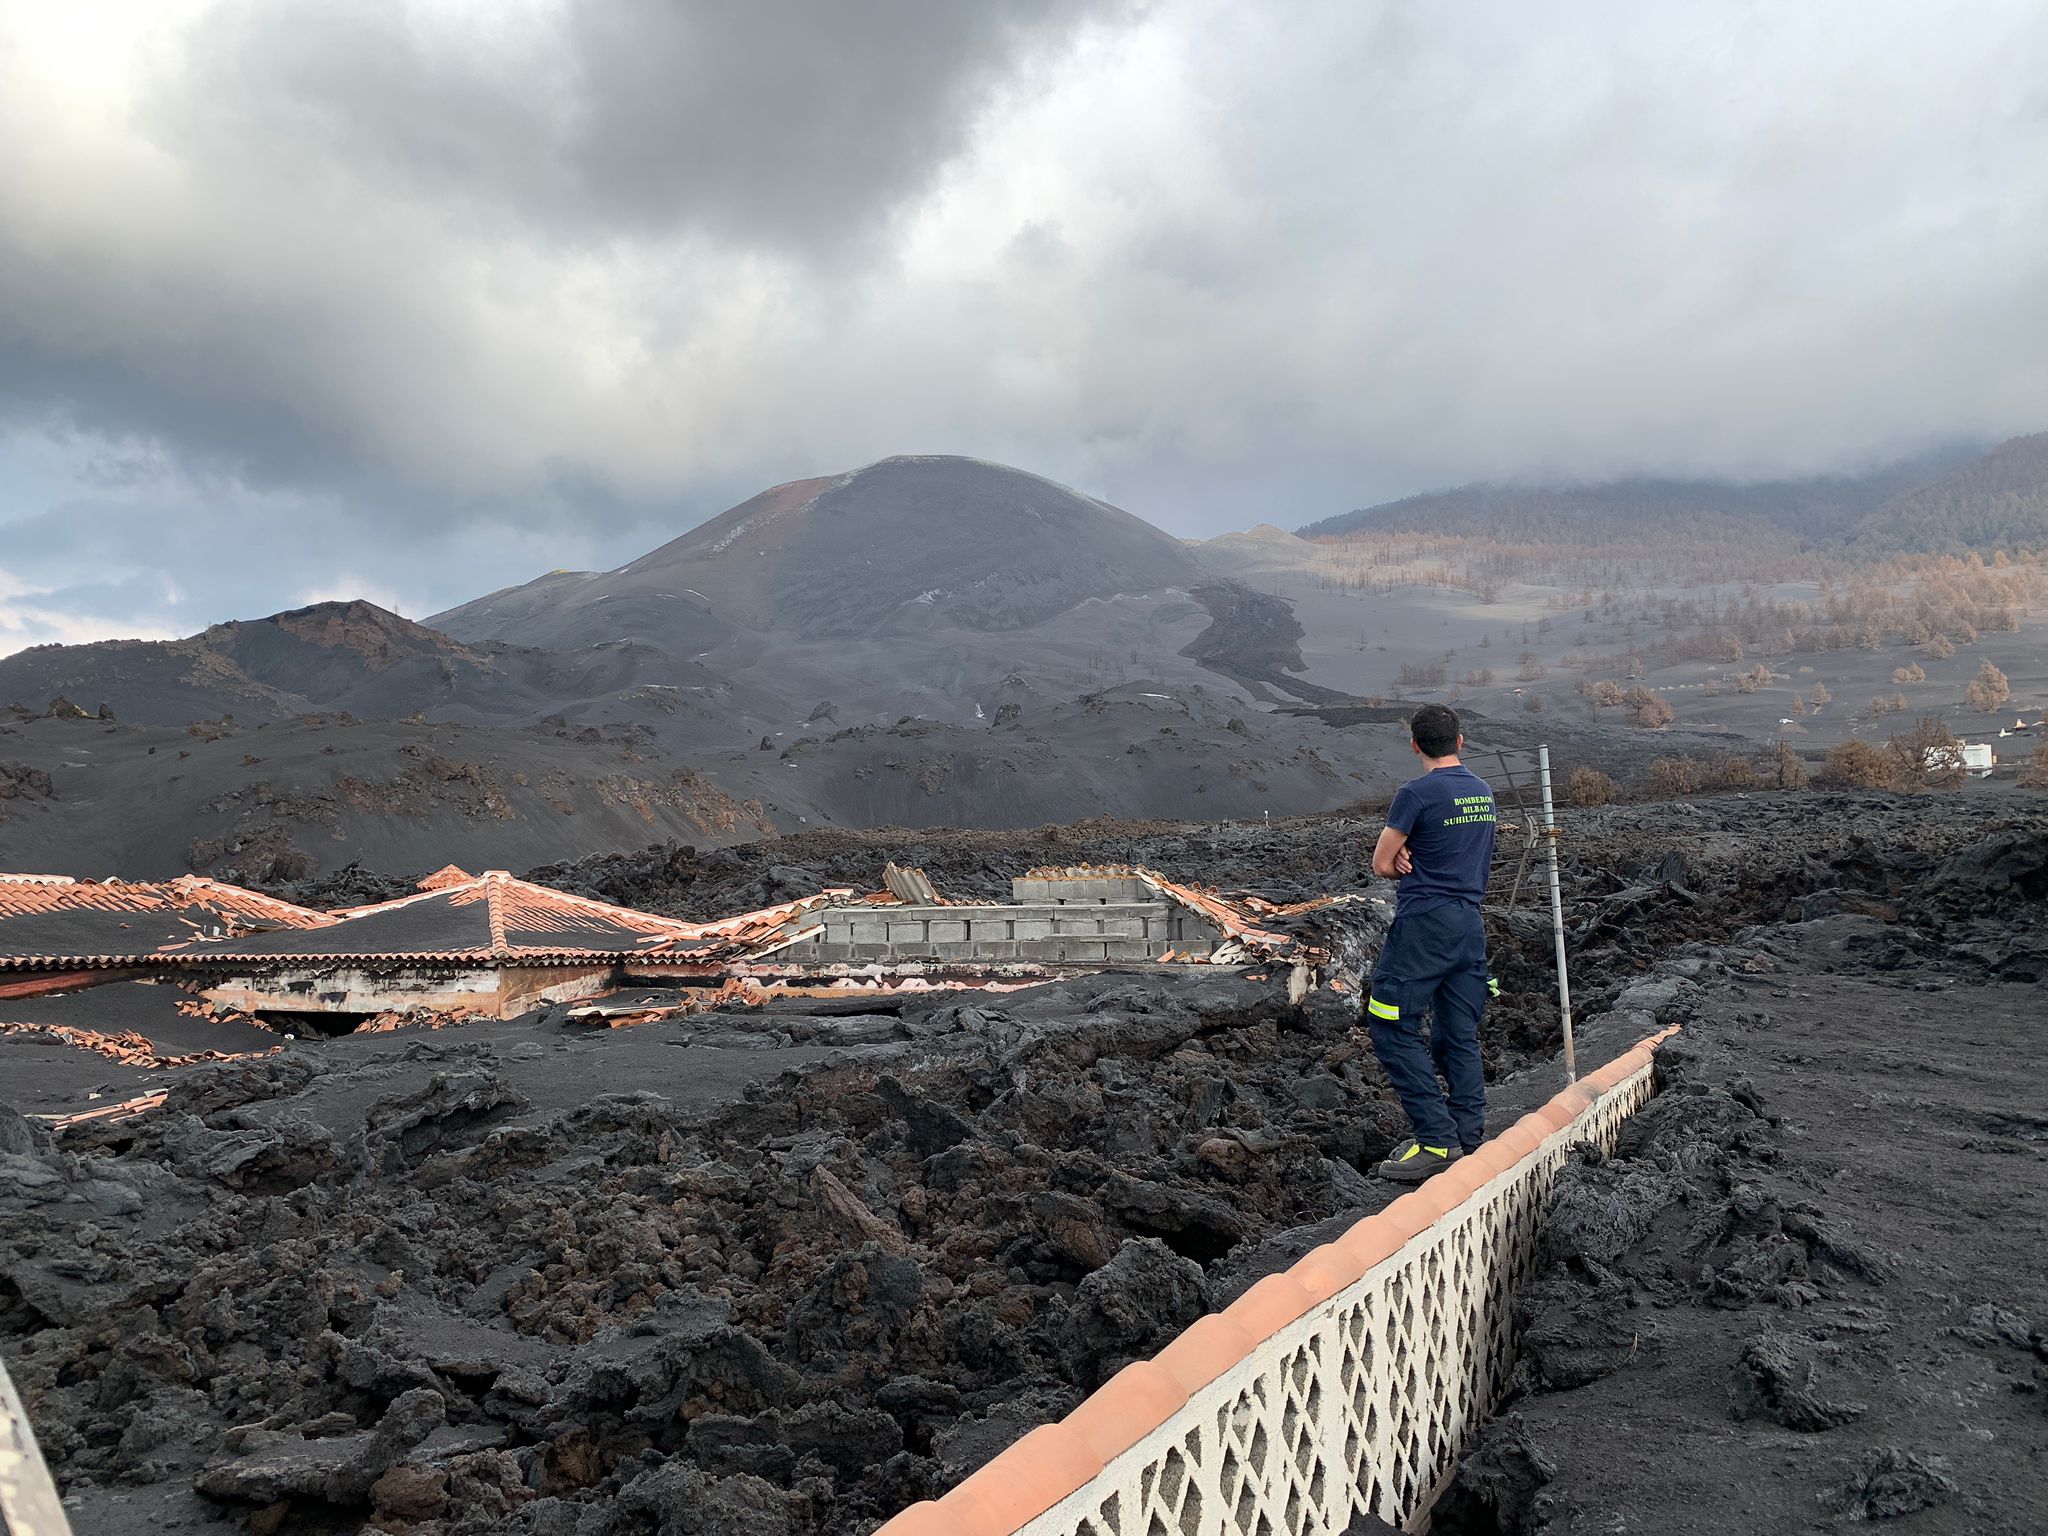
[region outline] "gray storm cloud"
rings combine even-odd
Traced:
[[[284,166],[332,157],[488,220],[510,214],[571,245],[691,231],[815,253],[856,240],[962,147],[994,88],[1059,47],[1083,19],[1116,17],[1120,0],[873,0],[857,5],[794,0],[677,4],[670,0],[585,0],[516,20],[517,10],[479,21],[357,2],[295,8],[238,0],[186,37],[185,74],[165,84],[164,117],[205,154],[230,158],[251,151]]]
[[[1941,439],[2040,429],[2048,381],[2048,14],[2032,3],[1612,6],[1115,3],[661,4],[606,0],[494,5],[0,4],[11,46],[0,53],[0,449],[0,604],[94,614],[113,627],[178,626],[326,587],[338,562],[420,612],[562,562],[619,560],[769,482],[910,450],[976,452],[1076,483],[1183,533],[1310,518],[1427,486],[1478,478],[1646,471],[1751,476],[1838,469]],[[87,531],[156,525],[183,532],[124,572],[125,541]],[[154,611],[132,595],[155,573],[165,594]]]

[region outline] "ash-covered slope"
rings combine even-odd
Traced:
[[[1632,477],[1603,482],[1560,485],[1480,483],[1417,495],[1327,518],[1297,530],[1310,537],[1373,531],[1424,531],[1545,542],[1579,542],[1613,532],[1698,534],[1704,527],[1737,534],[1773,533],[1816,544],[1852,537],[1884,507],[1976,457],[1977,448],[1943,450],[1902,459],[1860,474],[1751,482],[1729,480]]]
[[[1023,471],[959,457],[899,457],[843,475],[779,485],[614,572],[555,573],[434,616],[429,622],[468,643],[512,642],[561,650],[617,642],[653,645],[789,704],[791,725],[814,716],[835,726],[884,725],[907,713],[966,726],[983,723],[1007,702],[1066,699],[1144,677],[1167,687],[1259,679],[1292,693],[1263,653],[1252,665],[1233,665],[1231,645],[1207,634],[1222,618],[1200,591],[1215,575],[1189,547],[1128,513]],[[1286,629],[1284,613],[1264,629]]]
[[[511,685],[483,654],[366,601],[320,604],[255,620],[218,623],[201,633],[171,641],[115,640],[82,645],[34,647],[0,659],[0,700],[38,706],[59,695],[91,709],[104,702],[123,720],[176,725],[229,713],[250,720],[280,718],[321,705],[353,709],[358,700],[388,705],[425,693],[470,694],[486,700],[501,698]]]
[[[1412,762],[1400,730],[1337,730],[1317,720],[1258,713],[1219,691],[1138,684],[1008,712],[999,723],[970,726],[907,718],[892,726],[822,727],[745,749],[671,754],[644,727],[511,729],[313,716],[256,725],[167,728],[49,717],[0,719],[0,869],[139,878],[202,872],[263,886],[323,875],[354,863],[397,874],[419,874],[446,864],[517,869],[668,840],[710,848],[813,827],[1024,827],[1097,818],[1249,818],[1328,810],[1390,792]]]
[[[1857,538],[1873,548],[1911,550],[2038,548],[2048,545],[2048,432],[2009,439],[1988,453],[1959,466],[1937,480],[1893,499],[1858,525]]]
[[[1292,569],[1310,562],[1318,551],[1317,546],[1300,536],[1268,523],[1262,523],[1245,530],[1229,532],[1206,540],[1190,541],[1188,548],[1204,566],[1227,576],[1240,576],[1255,572]]]
[[[1181,543],[1129,513],[1020,470],[962,457],[893,457],[837,477],[796,481],[764,492],[612,573],[557,573],[435,616],[429,622],[465,640],[496,638],[560,648],[625,637],[639,638],[686,655],[706,650],[741,629],[815,638],[928,627],[935,621],[982,633],[1028,629],[1086,600],[1193,586],[1202,571]]]
[[[814,826],[1016,828],[1104,817],[1139,819],[1249,818],[1330,810],[1392,791],[1409,762],[1404,743],[1292,717],[1258,713],[1215,690],[1136,683],[1025,710],[990,727],[965,727],[918,719],[802,735],[779,749],[704,761],[703,772],[740,799],[769,801]]]
[[[416,623],[365,602],[332,603],[213,628],[178,641],[40,647],[0,660],[0,701],[40,712],[56,698],[133,723],[174,726],[232,716],[241,723],[286,721],[311,713],[515,728],[553,724],[641,729],[670,754],[729,750],[800,728],[885,725],[907,714],[978,729],[1008,704],[1060,701],[1143,677],[1169,688],[1211,683],[1284,697],[1322,697],[1289,680],[1300,664],[1284,637],[1300,632],[1287,602],[1220,583],[1187,546],[1126,513],[1024,472],[963,458],[896,458],[845,475],[778,486],[614,572],[556,572]]]
[[[35,647],[0,659],[0,701],[40,709],[59,696],[92,712],[105,703],[120,721],[171,727],[230,716],[246,724],[327,712],[377,719],[424,718],[470,725],[526,726],[557,715],[575,723],[642,724],[671,744],[710,748],[744,740],[787,712],[780,700],[740,691],[702,666],[643,644],[613,643],[560,652],[490,643],[472,645],[359,599],[325,603],[249,621],[226,622],[174,642],[119,640],[84,645]]]
[[[33,706],[60,695],[89,709],[105,702],[120,720],[171,726],[230,714],[247,721],[280,719],[322,708],[376,716],[409,714],[430,705],[462,707],[489,718],[530,712],[542,699],[534,686],[532,658],[517,658],[512,665],[367,601],[328,602],[255,620],[219,623],[198,634],[172,641],[116,640],[76,646],[41,646],[0,659],[0,698]]]
[[[269,724],[165,728],[77,719],[11,719],[0,713],[0,830],[0,870],[156,879],[194,871],[256,885],[306,877],[356,863],[409,875],[453,861],[471,869],[512,868],[668,838],[703,844],[731,843],[777,830],[765,808],[742,803],[661,750],[640,730],[601,732],[594,727],[519,730],[313,716]]]

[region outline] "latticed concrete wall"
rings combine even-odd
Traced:
[[[1610,1148],[1622,1122],[1651,1094],[1652,1051],[1670,1030],[1651,1037],[1466,1158],[1280,1274],[1261,1281],[1229,1308],[1200,1319],[1154,1359],[1127,1367],[1060,1423],[1034,1430],[942,1499],[916,1505],[882,1527],[883,1536],[1340,1536],[1360,1510],[1401,1526],[1426,1510],[1453,1468],[1470,1429],[1500,1400],[1513,1359],[1511,1296],[1535,1262],[1537,1234],[1569,1148],[1582,1141]]]
[[[3,1364],[0,1364],[0,1527],[13,1536],[69,1536],[69,1524],[22,1405]]]

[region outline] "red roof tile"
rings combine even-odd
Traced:
[[[706,928],[522,881],[505,871],[490,871],[394,900],[345,910],[317,933],[274,932],[248,941],[195,941],[167,951],[158,958],[179,963],[400,961],[572,963],[643,955],[703,937]]]
[[[278,929],[304,930],[331,924],[329,915],[204,877],[188,876],[165,882],[84,881],[64,877],[16,875],[0,878],[0,969],[74,969],[131,963],[154,954],[164,946],[213,932],[229,936]]]
[[[13,874],[0,876],[0,919],[31,913],[82,909],[142,913],[196,906],[214,907],[225,916],[267,926],[312,927],[330,922],[329,915],[205,877],[187,876],[164,882],[89,881],[62,876]]]

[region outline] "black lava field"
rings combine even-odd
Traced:
[[[1403,1131],[1350,993],[1287,1001],[1286,976],[1160,969],[1006,991],[801,1000],[587,1031],[555,1009],[513,1021],[346,1037],[164,1074],[165,1105],[135,1119],[61,1133],[0,1107],[0,1343],[82,1532],[792,1536],[863,1531],[957,1479],[1254,1280],[1388,1198],[1368,1173]],[[1685,1026],[1659,1060],[1663,1093],[1634,1118],[1613,1158],[1571,1167],[1522,1311],[1517,1391],[1477,1439],[1435,1527],[1459,1533],[1825,1529],[1891,1516],[1913,1531],[2039,1531],[2048,1438],[2047,1125],[2039,1092],[2048,1019],[2048,804],[2036,797],[1804,795],[1732,796],[1573,813],[1566,828],[1566,895],[1583,1059],[1600,1062],[1664,1023]],[[818,833],[705,852],[672,846],[542,869],[547,883],[692,917],[739,910],[834,883],[870,884],[885,857],[923,866],[942,892],[989,896],[1033,864],[1128,861],[1281,901],[1370,888],[1363,823],[1307,817],[1268,828],[1109,823],[1045,833]],[[1559,1087],[1548,917],[1531,892],[1493,924],[1503,992],[1484,1039],[1500,1125]],[[1344,906],[1300,917],[1351,965],[1369,963],[1373,928]],[[357,869],[293,894],[337,903],[382,894],[383,878]],[[0,1084],[31,1085],[29,1048],[0,1036]]]

